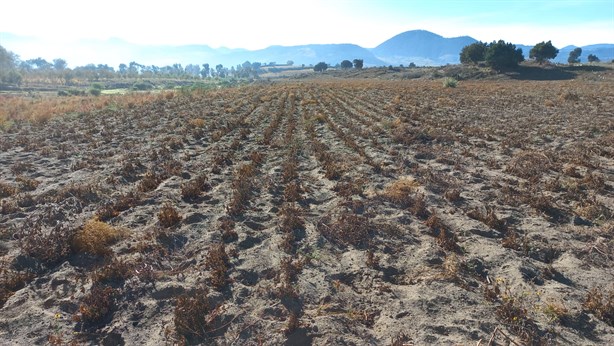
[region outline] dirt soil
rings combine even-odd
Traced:
[[[188,344],[250,345],[291,345],[562,344],[567,345],[614,344],[614,95],[614,73],[606,71],[562,81],[491,80],[461,81],[456,88],[443,88],[441,80],[303,80],[188,94],[165,94],[150,103],[62,116],[40,124],[18,122],[0,135],[0,345],[54,344],[139,345]]]

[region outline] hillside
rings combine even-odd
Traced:
[[[407,64],[413,62],[418,65],[444,65],[450,63],[459,63],[459,53],[462,48],[477,41],[473,38],[467,36],[452,38],[445,38],[439,35],[423,30],[414,30],[405,32],[395,36],[372,49],[372,52],[379,58],[392,65]]]

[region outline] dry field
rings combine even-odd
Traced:
[[[614,344],[614,75],[610,72],[569,81],[462,81],[457,88],[443,88],[441,81],[317,80],[260,85],[185,95],[161,94],[142,102],[130,102],[26,122],[15,115],[0,137],[0,344],[22,345],[43,344],[161,345],[166,344],[272,345],[414,345],[437,344],[485,345],[568,344]]]

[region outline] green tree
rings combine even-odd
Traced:
[[[12,52],[7,50],[0,45],[0,82],[4,83],[13,84],[20,84],[22,77],[17,71],[17,67],[19,59],[17,55]]]
[[[37,57],[39,58],[26,60],[26,64],[27,63],[35,69],[40,70],[50,70],[53,66],[54,65],[48,62],[44,59],[40,57]]]
[[[567,60],[569,64],[578,63],[580,62],[579,56],[581,55],[582,51],[582,49],[578,47],[571,51],[569,54],[568,60]]]
[[[64,59],[58,58],[53,60],[53,66],[55,70],[60,71],[61,71],[67,68],[67,63]]]
[[[522,53],[522,49],[518,48],[512,43],[507,43],[502,40],[489,44],[485,56],[485,60],[488,65],[496,70],[500,70],[508,68],[516,68],[520,62],[524,61],[524,57]]]
[[[554,59],[557,55],[559,51],[557,48],[552,45],[551,41],[546,42],[541,42],[537,44],[530,50],[529,57],[532,59],[534,59],[541,64],[547,60]]]
[[[486,57],[486,51],[489,46],[485,43],[481,42],[477,42],[463,47],[460,53],[460,62],[463,64],[476,64],[481,61],[484,61]]]
[[[599,62],[600,60],[597,56],[593,54],[589,54],[587,58],[589,62]]]
[[[316,64],[313,69],[317,72],[321,72],[327,70],[329,65],[324,62],[320,62]]]
[[[352,68],[353,65],[351,61],[347,60],[343,60],[340,65],[341,68],[343,69],[347,69]]]
[[[354,68],[358,69],[362,69],[363,67],[363,63],[364,63],[363,59],[355,59],[354,58],[353,63]]]
[[[205,78],[209,77],[210,73],[210,65],[207,63],[206,63],[202,65],[201,75],[204,79]]]

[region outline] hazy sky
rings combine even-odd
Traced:
[[[553,0],[549,1],[511,0],[311,0],[294,1],[258,0],[191,1],[183,0],[163,1],[107,0],[102,1],[40,0],[15,1],[5,0],[0,5],[1,12],[0,31],[20,35],[40,37],[52,41],[73,41],[86,38],[103,39],[120,38],[133,43],[150,44],[205,44],[215,47],[258,49],[273,45],[292,45],[314,43],[353,43],[370,48],[399,33],[415,29],[425,29],[447,37],[467,35],[483,41],[502,39],[514,43],[531,45],[544,40],[551,40],[556,47],[614,42],[614,0]]]

